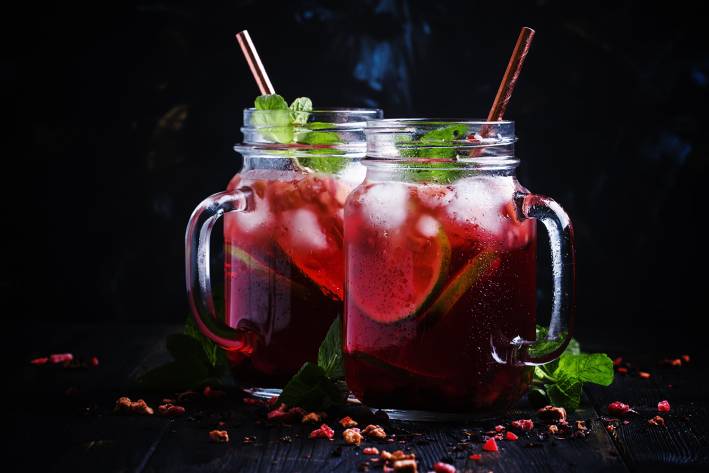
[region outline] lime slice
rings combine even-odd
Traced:
[[[225,253],[234,258],[244,263],[249,270],[270,281],[274,281],[277,284],[281,284],[291,288],[296,294],[306,295],[309,291],[305,286],[278,272],[265,263],[248,253],[244,250],[232,244],[225,244]]]
[[[445,232],[440,228],[435,235],[429,238],[421,238],[403,243],[396,239],[388,240],[383,248],[380,244],[375,248],[363,245],[356,248],[350,248],[348,278],[348,295],[359,309],[374,321],[385,324],[391,324],[408,318],[420,312],[432,299],[442,285],[450,263],[451,247]]]
[[[425,312],[424,317],[438,317],[443,316],[449,312],[465,293],[481,279],[492,267],[497,259],[496,253],[491,250],[483,250],[473,258],[454,276],[436,299]]]

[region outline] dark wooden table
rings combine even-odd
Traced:
[[[102,326],[52,327],[34,327],[25,349],[5,357],[19,367],[18,382],[8,383],[13,402],[9,405],[15,443],[9,450],[10,459],[24,471],[91,472],[354,472],[368,457],[359,449],[344,445],[338,428],[334,442],[306,438],[312,426],[269,424],[258,407],[244,406],[236,392],[228,400],[210,404],[203,400],[188,409],[188,415],[173,420],[155,415],[150,417],[114,415],[112,407],[120,395],[141,395],[129,391],[132,376],[165,360],[164,337],[181,329],[177,326]],[[417,423],[390,420],[385,429],[405,440],[392,443],[365,442],[362,446],[374,446],[391,451],[399,448],[415,452],[421,471],[430,471],[435,462],[443,460],[455,464],[459,471],[531,472],[600,471],[709,471],[709,395],[701,359],[679,368],[658,367],[657,362],[668,353],[635,353],[604,347],[611,356],[621,356],[653,374],[650,379],[618,375],[610,388],[587,388],[582,406],[570,419],[585,419],[592,430],[587,437],[561,440],[522,436],[516,441],[499,441],[500,453],[484,453],[479,461],[469,460],[470,453],[481,453],[481,443],[459,444],[467,439],[466,432],[485,430],[513,418],[535,418],[535,413],[524,402],[506,418],[488,422],[452,423]],[[29,366],[28,359],[42,354],[69,351],[83,356],[98,355],[101,365],[91,369],[69,369]],[[603,418],[608,403],[617,399],[630,404],[638,411],[613,433],[607,432]],[[673,410],[665,415],[666,427],[649,426],[646,421],[656,414],[658,400],[669,399]],[[208,432],[224,421],[232,441],[227,444],[209,443]],[[156,408],[160,397],[154,394],[145,397],[149,404]],[[243,442],[245,436],[254,436],[255,443]]]

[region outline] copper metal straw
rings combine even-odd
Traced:
[[[535,31],[528,27],[523,27],[518,38],[506,70],[487,118],[487,121],[498,121],[502,119],[519,76],[524,61],[529,51],[530,47]]]
[[[236,38],[239,44],[255,80],[262,95],[268,95],[276,93],[274,89],[247,30],[244,30],[236,34]]]

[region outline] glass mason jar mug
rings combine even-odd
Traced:
[[[365,169],[360,162],[366,150],[364,130],[366,120],[381,117],[381,111],[362,109],[323,110],[309,112],[306,123],[300,126],[272,126],[283,121],[269,114],[289,112],[246,109],[244,113],[244,143],[234,147],[244,158],[244,168],[232,178],[225,191],[209,196],[193,212],[186,231],[186,274],[189,302],[198,327],[207,336],[225,350],[235,379],[246,386],[282,387],[305,361],[316,361],[319,345],[337,314],[341,313],[344,288],[343,225],[343,207],[347,194],[364,179]],[[219,217],[224,217],[224,313],[218,313],[212,292],[209,263],[211,230]]]
[[[347,384],[364,404],[385,408],[462,412],[502,411],[520,398],[531,382],[532,366],[557,359],[570,341],[573,319],[574,285],[573,231],[570,220],[561,207],[551,199],[528,192],[515,178],[514,122],[494,122],[410,120],[371,120],[366,131],[368,143],[366,180],[351,193],[345,205],[346,294],[343,344]],[[551,241],[554,292],[551,321],[546,340],[536,340],[536,219],[544,223]]]

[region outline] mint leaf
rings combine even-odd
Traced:
[[[256,110],[289,110],[287,103],[283,97],[277,94],[273,94],[271,95],[263,95],[256,97],[254,105]]]
[[[284,387],[278,401],[280,403],[284,403],[290,407],[301,407],[305,409],[314,411],[326,409],[335,405],[341,405],[344,401],[345,397],[343,392],[334,381],[328,378],[323,368],[311,362],[306,362]]]
[[[297,137],[297,142],[302,144],[317,145],[330,145],[339,144],[341,141],[339,136],[336,132],[318,131],[310,131],[312,132],[299,133]]]
[[[333,379],[339,379],[344,378],[344,370],[342,348],[342,329],[340,315],[332,323],[323,341],[320,346],[318,354],[318,365],[324,372],[327,377]]]
[[[397,144],[402,157],[437,160],[451,160],[456,157],[457,153],[454,145],[456,141],[464,139],[467,135],[468,129],[467,125],[458,124],[446,126],[432,130],[418,137],[403,136],[399,138]],[[463,175],[464,171],[457,168],[449,162],[424,161],[416,163],[416,169],[409,170],[408,175],[412,180],[419,182],[431,182],[443,184],[448,184],[455,181]]]
[[[291,112],[285,100],[280,95],[274,94],[272,95],[261,95],[255,99],[255,110],[252,115],[252,125],[257,128],[262,136],[265,140],[283,144],[290,143],[293,139],[293,127],[291,121]]]
[[[571,412],[579,407],[582,393],[583,382],[575,378],[564,375],[559,375],[557,379],[556,383],[551,384],[546,387],[546,392],[552,405],[563,407]]]
[[[613,362],[606,354],[582,354],[574,355],[565,353],[560,359],[554,375],[557,379],[562,376],[576,379],[583,382],[589,382],[605,386],[611,385],[614,377]]]
[[[296,125],[303,125],[307,122],[309,115],[313,108],[312,106],[312,102],[309,98],[305,97],[301,97],[295,99],[290,106],[290,114],[292,123]]]

